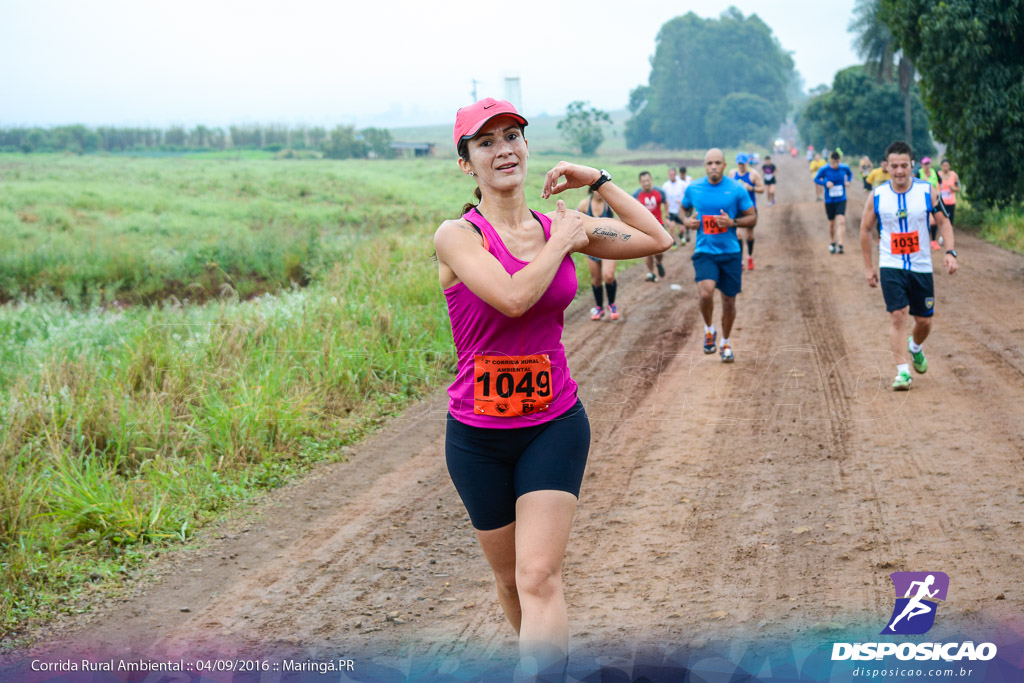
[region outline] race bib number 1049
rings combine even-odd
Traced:
[[[548,353],[522,356],[496,356],[478,355],[474,357],[474,410],[475,414],[499,417],[513,417],[527,415],[548,410],[552,399],[551,361]]]

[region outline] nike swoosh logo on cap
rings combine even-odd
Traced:
[[[491,104],[493,105],[488,105],[483,107],[483,109],[488,109],[494,107],[492,106],[496,106],[496,104]]]

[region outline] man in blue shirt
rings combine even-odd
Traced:
[[[829,164],[820,168],[813,179],[815,183],[825,188],[825,208],[829,222],[830,244],[829,249],[830,253],[843,254],[843,239],[845,231],[846,187],[852,180],[853,175],[849,166],[840,162],[840,153],[835,151],[831,154]]]
[[[765,189],[760,173],[747,165],[751,162],[751,157],[744,153],[739,153],[736,158],[738,168],[729,172],[728,177],[739,182],[747,189],[756,211],[756,193],[763,193]],[[752,256],[754,245],[754,239],[753,230],[749,228],[746,232],[746,242],[748,250],[747,269],[754,270],[754,262]]]
[[[705,322],[704,353],[709,354],[716,352],[716,331],[712,321],[714,305],[714,291],[717,287],[721,292],[722,308],[722,330],[721,357],[723,362],[733,362],[734,358],[730,342],[730,333],[736,315],[735,298],[741,290],[742,262],[742,250],[737,234],[737,227],[751,229],[756,225],[757,215],[747,189],[740,183],[725,176],[725,157],[720,149],[712,148],[705,155],[706,178],[692,183],[685,190],[682,205],[689,215],[684,222],[687,228],[697,231],[693,260],[700,301],[700,309]]]

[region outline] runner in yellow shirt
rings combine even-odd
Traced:
[[[866,177],[866,182],[869,183],[872,190],[890,179],[887,160],[882,159],[879,167],[873,169]]]
[[[809,167],[812,174],[812,178],[816,175],[819,169],[825,165],[825,161],[821,157],[820,153],[815,152],[813,158],[810,162]],[[815,183],[816,201],[823,201],[824,195],[824,187]]]

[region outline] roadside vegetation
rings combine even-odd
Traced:
[[[956,216],[958,228],[965,228],[975,231],[988,241],[1017,253],[1024,254],[1024,206],[1010,206],[980,209],[964,202],[958,202]]]

